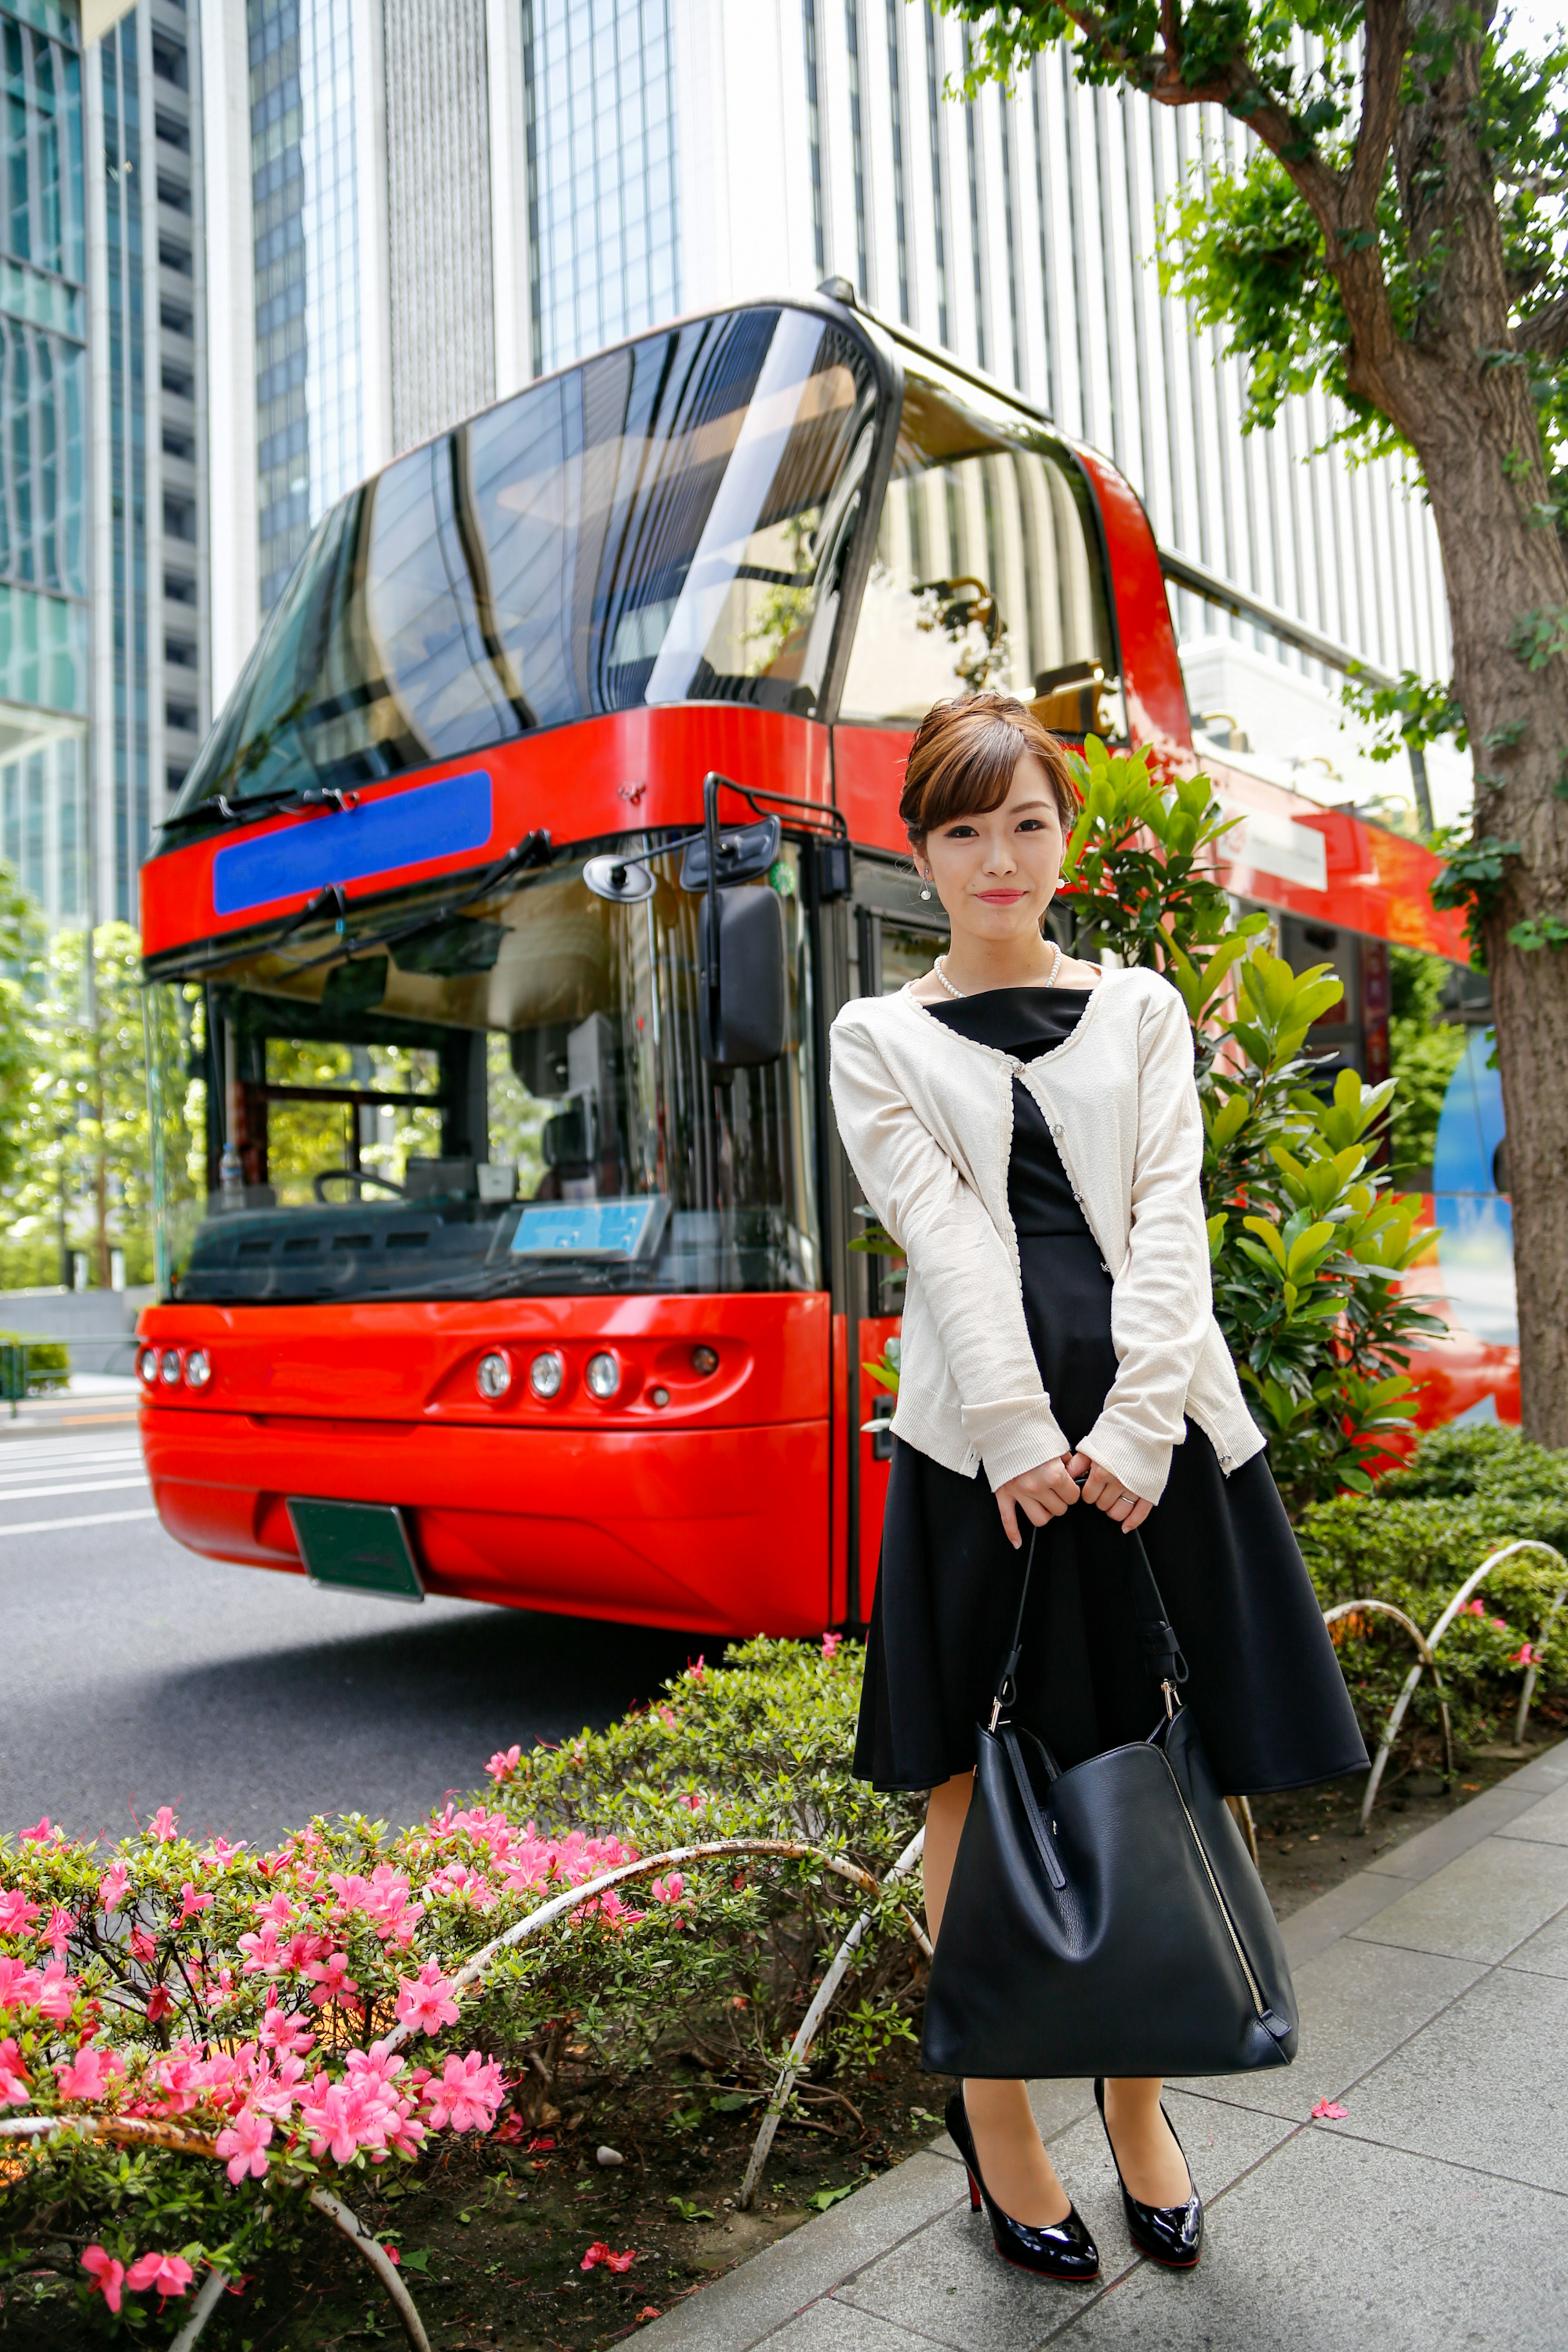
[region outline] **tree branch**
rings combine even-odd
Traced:
[[[1346,184],[1347,210],[1353,226],[1373,228],[1400,110],[1404,62],[1410,31],[1403,0],[1368,0],[1364,20],[1362,115],[1353,158]]]
[[[1544,308],[1513,327],[1512,335],[1515,347],[1556,362],[1568,353],[1568,293],[1550,301]]]

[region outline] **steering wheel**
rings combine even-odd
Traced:
[[[312,1177],[312,1192],[317,1201],[327,1204],[326,1185],[339,1181],[359,1185],[373,1184],[399,1198],[406,1199],[408,1195],[405,1187],[374,1171],[345,1167],[320,1171]]]

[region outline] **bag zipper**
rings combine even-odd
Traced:
[[[1264,2000],[1219,1887],[1203,1842],[1167,1757],[1160,1750],[1208,1879],[1215,1901],[1247,1985],[1259,2021],[1263,2021],[1270,2013],[1268,2003]]]

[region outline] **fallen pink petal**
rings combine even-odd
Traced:
[[[1321,2099],[1315,2103],[1310,2111],[1311,2120],[1339,2120],[1346,2118],[1349,2111],[1342,2105],[1329,2099]]]

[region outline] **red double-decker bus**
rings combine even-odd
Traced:
[[[1172,772],[1197,766],[1158,551],[1129,486],[1018,401],[849,307],[824,298],[751,305],[676,323],[545,380],[389,467],[328,513],[263,634],[142,876],[161,1299],[141,1325],[143,1444],[164,1526],[208,1556],[415,1596],[423,1591],[708,1631],[804,1633],[863,1614],[879,1538],[887,1445],[861,1367],[895,1327],[872,1260],[850,1251],[856,1211],[826,1093],[827,1024],[846,997],[901,984],[942,941],[910,875],[895,811],[900,769],[915,720],[939,695],[989,683],[1028,696],[1054,729],[1148,744]],[[1392,938],[1460,960],[1458,931],[1430,907],[1424,850],[1204,759],[1248,825],[1233,851],[1232,887],[1351,942]],[[1369,947],[1340,1047],[1376,1073],[1375,952]]]

